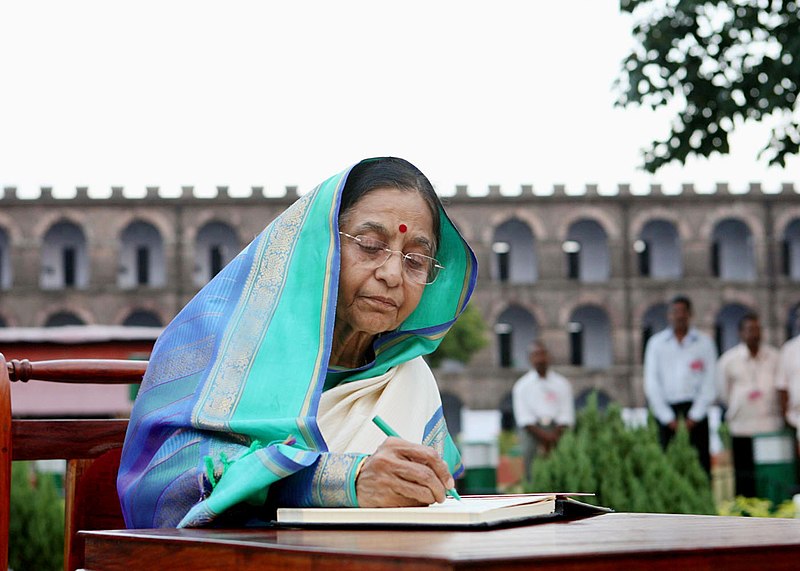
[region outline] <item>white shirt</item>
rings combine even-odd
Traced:
[[[722,354],[717,364],[717,386],[721,402],[727,406],[726,417],[731,434],[735,436],[752,436],[756,434],[780,430],[783,425],[776,387],[779,352],[773,347],[762,344],[754,358],[743,342]]]
[[[786,419],[793,427],[800,427],[800,335],[784,343],[781,350],[779,360],[777,388],[787,390],[789,394],[789,401]],[[800,431],[797,436],[800,440]]]
[[[645,352],[644,375],[644,391],[649,405],[654,415],[661,424],[668,424],[676,419],[670,405],[682,402],[693,402],[687,417],[697,422],[706,418],[708,407],[714,402],[716,394],[714,373],[717,354],[715,346],[710,337],[693,328],[689,329],[680,344],[670,327],[650,337]]]
[[[556,425],[571,426],[575,421],[574,403],[571,386],[565,377],[551,370],[547,372],[545,378],[541,378],[535,370],[531,370],[516,381],[512,390],[512,402],[515,419],[518,427],[522,428],[529,425],[552,423]]]

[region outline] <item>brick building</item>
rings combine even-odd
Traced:
[[[545,197],[524,186],[514,197],[503,194],[494,185],[485,196],[470,196],[463,186],[445,200],[448,212],[478,255],[480,274],[474,301],[491,330],[491,342],[464,370],[440,370],[438,376],[448,408],[463,405],[473,408],[506,408],[512,384],[526,367],[525,348],[534,336],[542,336],[554,353],[554,366],[573,381],[578,395],[593,387],[626,406],[642,406],[641,363],[645,338],[666,325],[666,302],[674,293],[687,293],[695,302],[695,325],[714,336],[723,350],[736,342],[737,321],[748,309],[761,313],[767,342],[779,345],[790,335],[800,299],[800,197],[791,184],[765,191],[755,183],[743,193],[733,193],[722,183],[711,193],[701,193],[685,184],[680,194],[668,195],[655,185],[646,194],[633,194],[627,185],[620,185],[613,195],[602,195],[591,185],[579,195],[568,195],[560,185]],[[14,188],[6,188],[0,203],[0,327],[35,327],[84,324],[150,326],[165,325],[195,292],[298,195],[292,187],[283,198],[265,197],[260,187],[248,197],[231,197],[223,186],[215,198],[197,198],[187,186],[179,196],[165,198],[153,187],[141,198],[129,198],[117,187],[107,199],[90,198],[83,187],[70,199],[54,198],[48,188],[35,200],[17,198]]]

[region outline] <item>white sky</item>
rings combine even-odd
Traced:
[[[258,1],[140,0],[135,2],[7,0],[0,4],[0,187],[17,186],[21,195],[37,196],[39,186],[52,186],[57,194],[70,195],[76,186],[89,186],[92,194],[105,195],[113,184],[135,195],[151,184],[170,193],[187,184],[202,190],[225,184],[236,194],[263,185],[270,195],[291,184],[306,189],[364,156],[397,155],[415,162],[445,195],[462,183],[478,194],[494,183],[513,193],[523,184],[533,184],[537,192],[549,191],[554,183],[565,183],[571,191],[596,182],[606,192],[619,183],[632,183],[636,192],[654,181],[676,190],[685,181],[710,190],[717,181],[728,181],[735,191],[756,180],[775,190],[782,181],[800,186],[800,161],[794,159],[784,172],[755,159],[769,132],[763,125],[752,125],[732,140],[733,156],[666,167],[653,178],[640,170],[640,148],[667,133],[670,115],[647,110],[614,108],[611,87],[630,42],[629,19],[619,14],[616,0],[504,1]]]

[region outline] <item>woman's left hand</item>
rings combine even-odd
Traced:
[[[367,458],[356,481],[356,491],[359,507],[398,507],[426,505],[444,501],[447,489],[454,487],[454,482],[447,465],[432,448],[394,437],[388,437],[374,454]]]

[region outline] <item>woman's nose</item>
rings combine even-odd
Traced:
[[[392,252],[384,263],[376,269],[376,277],[384,281],[391,287],[399,285],[403,278],[403,270],[404,258],[401,252]]]

